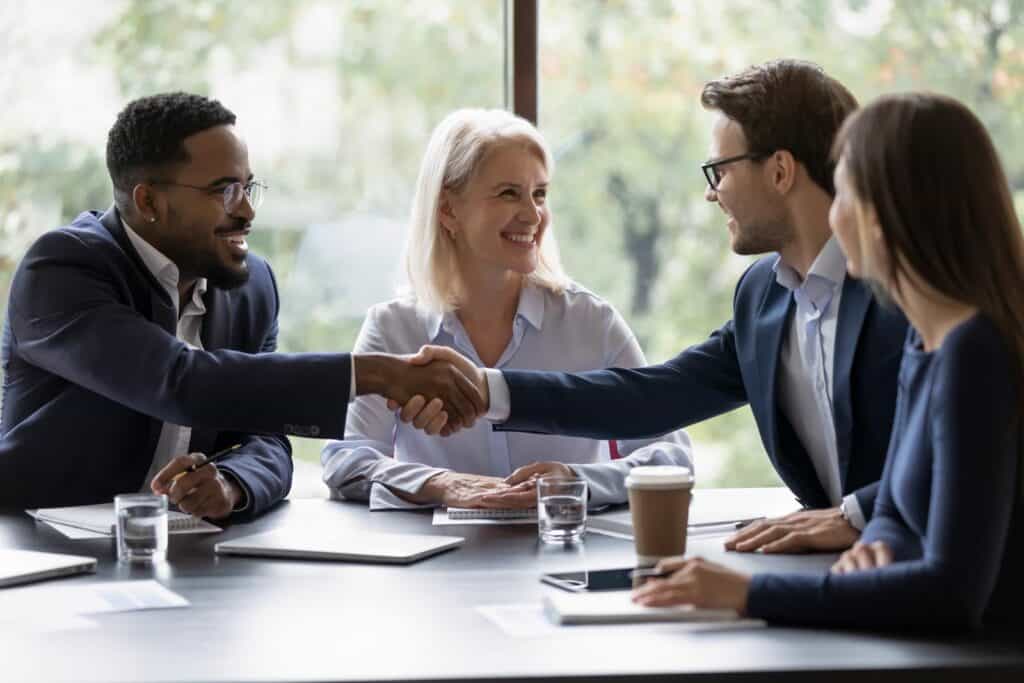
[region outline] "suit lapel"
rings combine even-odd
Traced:
[[[751,397],[752,401],[764,401],[765,426],[768,430],[766,441],[770,446],[773,456],[778,458],[779,442],[777,388],[777,380],[778,366],[785,332],[793,303],[792,294],[787,290],[773,282],[767,288],[758,319],[758,333],[756,337],[756,359],[762,390],[758,396]]]
[[[851,388],[851,378],[852,366],[865,318],[872,301],[872,295],[866,286],[848,275],[844,282],[837,321],[833,362],[833,407],[841,485],[845,491],[846,478],[849,466],[853,422]]]

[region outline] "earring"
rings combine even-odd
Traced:
[[[150,223],[152,223],[156,222],[156,217],[150,217],[149,220]]]

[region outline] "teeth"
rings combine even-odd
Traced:
[[[524,243],[531,243],[535,240],[532,235],[522,234],[506,234],[505,238],[515,242]]]

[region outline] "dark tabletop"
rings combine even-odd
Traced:
[[[484,605],[536,603],[552,588],[537,581],[541,572],[630,566],[634,559],[631,541],[589,533],[582,545],[568,548],[539,544],[535,525],[432,527],[429,512],[368,512],[364,505],[320,500],[288,501],[254,523],[231,527],[219,535],[172,535],[167,563],[150,568],[118,565],[111,540],[72,540],[16,511],[0,514],[0,546],[97,556],[100,560],[96,575],[59,580],[61,586],[117,579],[154,578],[192,603],[188,608],[92,615],[99,627],[50,633],[0,620],[0,681],[291,681],[525,679],[564,680],[689,678],[695,680],[845,680],[1024,680],[1024,634],[941,635],[823,631],[775,626],[742,630],[692,632],[684,624],[572,627],[533,637],[508,635],[474,609]],[[331,534],[351,529],[464,536],[464,546],[408,566],[215,556],[214,543],[269,529],[315,527]],[[773,556],[724,553],[721,536],[692,538],[688,551],[750,572],[778,570],[825,571],[835,555]],[[48,582],[4,590],[25,592],[59,583]]]

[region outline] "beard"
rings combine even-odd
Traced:
[[[793,237],[793,230],[788,222],[780,218],[773,218],[742,225],[737,221],[732,243],[732,250],[739,255],[754,255],[780,251]]]
[[[209,284],[213,287],[228,290],[240,287],[248,282],[250,275],[246,259],[242,261],[240,265],[236,267],[229,267],[219,262],[210,265],[206,270],[205,276]]]

